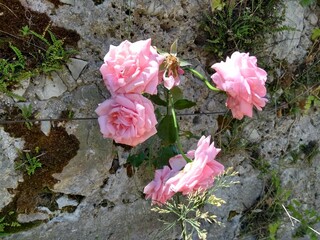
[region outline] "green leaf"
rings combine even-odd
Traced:
[[[167,102],[163,100],[157,95],[147,95],[147,98],[151,100],[154,104],[162,106],[167,106]]]
[[[139,167],[143,162],[146,158],[146,157],[145,153],[141,152],[142,153],[131,155],[129,155],[128,159],[127,157],[127,162],[131,164],[131,165],[135,167]]]
[[[211,8],[213,13],[215,10],[221,11],[223,8],[225,4],[222,0],[211,0]]]
[[[174,125],[173,115],[166,115],[160,122],[158,125],[157,129],[158,133],[157,131],[158,136],[162,139],[165,144],[172,144],[176,142],[177,136],[176,131],[177,131]]]
[[[153,164],[154,164],[156,168],[160,168],[164,166],[164,165],[168,165],[169,159],[172,157],[177,155],[179,153],[174,145],[170,145],[162,148],[158,151],[156,156],[158,156],[158,157],[154,159]]]
[[[177,54],[177,40],[178,42],[177,38],[173,43],[170,48],[170,54],[172,54],[176,56]]]
[[[317,28],[313,29],[311,37],[311,40],[314,41],[319,38],[320,38],[320,28]]]
[[[192,65],[192,64],[184,60],[179,59],[180,63],[180,65],[179,63],[180,67],[183,67]]]
[[[270,240],[276,240],[276,234],[278,230],[280,225],[280,221],[276,221],[276,222],[269,224],[268,229],[269,227],[269,234],[270,236],[269,235]]]
[[[174,104],[174,108],[178,110],[180,110],[190,108],[196,105],[196,103],[188,100],[186,99],[179,99],[181,100],[177,100]]]
[[[22,32],[23,36],[25,36],[29,34],[30,30],[28,26],[26,25],[25,27],[24,25],[20,31]]]
[[[25,101],[27,100],[23,97],[12,92],[7,92],[6,94],[9,96],[14,98],[18,100],[19,101]]]
[[[301,6],[305,7],[310,5],[314,2],[316,1],[314,0],[300,0],[300,2]]]
[[[171,95],[172,93],[173,101],[175,102],[183,98],[183,93],[181,89],[177,86],[173,87],[170,91]]]

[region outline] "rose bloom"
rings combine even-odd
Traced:
[[[98,120],[101,132],[105,138],[111,138],[115,140],[115,142],[132,146],[136,146],[138,144],[143,142],[157,132],[155,126],[157,122],[154,112],[154,108],[151,101],[139,94],[118,94],[100,104],[96,110],[96,112],[99,116]]]
[[[176,193],[172,190],[170,185],[166,184],[167,180],[174,176],[176,174],[186,165],[186,161],[182,158],[182,159],[178,157],[174,157],[169,160],[170,168],[169,166],[165,166],[163,167],[165,168],[156,170],[154,180],[149,183],[144,189],[144,193],[146,194],[146,199],[152,199],[152,204],[162,205],[163,204],[175,194]]]
[[[205,190],[213,186],[214,178],[218,175],[222,174],[224,170],[224,166],[215,160],[216,155],[220,152],[220,149],[215,148],[213,143],[210,144],[210,136],[206,137],[202,136],[198,142],[197,149],[192,151],[188,151],[188,157],[194,161],[186,164],[182,170],[171,178],[167,180],[166,185],[168,185],[172,191],[177,192],[181,192],[185,195],[194,192],[198,190]],[[174,157],[177,162],[177,158],[183,159],[182,154]]]
[[[264,97],[266,93],[265,83],[267,79],[267,73],[262,69],[257,66],[257,60],[255,56],[249,56],[249,53],[234,52],[231,56],[231,58],[227,57],[226,62],[222,62],[212,65],[212,67],[216,72],[211,77],[213,81],[217,86],[217,88],[226,92],[228,97],[226,105],[232,112],[234,118],[242,119],[244,115],[252,117],[253,107],[254,105],[260,112],[268,100]]]
[[[126,40],[118,46],[111,45],[109,51],[104,58],[104,64],[101,66],[100,71],[103,77],[105,84],[112,95],[124,93],[141,93],[145,92],[151,94],[157,94],[157,86],[159,83],[159,67],[164,59],[164,57],[158,54],[155,48],[151,47],[151,39],[147,40],[143,40],[132,43]]]

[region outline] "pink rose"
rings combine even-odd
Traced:
[[[143,142],[157,132],[155,126],[157,122],[154,112],[154,108],[151,101],[139,94],[118,94],[100,104],[96,110],[96,112],[99,116],[98,120],[101,132],[105,138],[111,138],[115,140],[115,142],[132,146],[136,146],[138,144]]]
[[[212,68],[217,72],[210,76],[219,89],[224,91],[227,93],[228,97],[226,105],[232,112],[234,118],[242,119],[244,115],[252,117],[253,107],[254,105],[259,111],[264,107],[268,99],[264,98],[266,92],[265,83],[267,79],[267,73],[262,69],[257,66],[257,60],[255,56],[249,56],[249,53],[244,53],[234,52],[231,56],[231,58],[227,57],[226,62],[222,62],[212,65]]]
[[[126,40],[118,46],[111,45],[109,51],[104,58],[104,64],[101,66],[100,71],[103,77],[105,84],[112,95],[124,93],[141,93],[145,92],[151,94],[157,94],[157,86],[159,83],[159,67],[164,59],[164,57],[158,54],[155,48],[151,47],[151,39],[147,40],[143,40],[132,43]]]
[[[169,179],[176,174],[186,165],[186,161],[182,158],[176,158],[174,157],[170,159],[170,167],[166,166],[165,165],[163,169],[156,170],[154,180],[149,183],[144,189],[144,193],[146,194],[146,199],[152,199],[152,204],[156,204],[160,205],[163,204],[175,194],[176,193],[172,190],[170,185],[166,184],[167,180]]]
[[[144,193],[146,194],[146,199],[152,198],[152,204],[156,204],[160,205],[163,204],[175,194],[176,193],[169,189],[171,187],[165,184],[166,182],[174,173],[168,166],[164,166],[164,168],[163,169],[159,169],[155,171],[155,175],[154,180],[149,183],[144,189]]]
[[[166,185],[169,185],[171,190],[175,192],[181,192],[185,195],[194,192],[199,189],[205,190],[212,187],[215,177],[220,174],[224,171],[224,166],[215,160],[216,156],[221,150],[214,147],[214,143],[210,144],[210,135],[206,139],[203,135],[198,143],[197,149],[192,151],[188,151],[188,157],[194,160],[189,163],[187,163],[181,171],[166,181]],[[184,158],[180,155],[173,157],[177,160],[179,158]]]

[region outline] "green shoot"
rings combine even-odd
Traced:
[[[29,121],[32,116],[32,106],[30,103],[27,107],[27,105],[20,106],[22,107],[19,106],[20,111],[21,109],[22,117],[26,120],[25,124],[28,129],[31,130],[31,129],[33,125],[33,123]]]

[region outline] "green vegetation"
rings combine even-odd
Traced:
[[[0,92],[6,93],[10,96],[12,96],[16,97],[16,95],[10,92],[10,88],[14,87],[17,84],[24,79],[28,78],[28,77],[32,76],[31,72],[25,70],[26,66],[25,62],[25,58],[17,47],[13,46],[10,42],[10,47],[15,54],[16,56],[13,61],[10,61],[6,59],[0,59]]]
[[[59,70],[75,52],[74,50],[66,50],[64,47],[64,41],[57,39],[51,31],[47,30],[42,34],[40,34],[32,30],[30,30],[28,26],[24,26],[21,31],[23,41],[30,43],[34,38],[35,39],[42,44],[35,46],[37,50],[36,52],[22,53],[22,51],[10,43],[10,47],[16,56],[11,59],[0,59],[0,91],[10,96],[16,97],[22,100],[24,99],[18,96],[17,96],[10,91],[19,86],[20,82],[24,79],[43,73],[48,73],[52,71]],[[30,64],[30,62],[34,62],[37,64]]]
[[[302,114],[306,114],[310,111],[317,110],[320,106],[320,87],[319,83],[320,67],[320,36],[317,36],[316,30],[315,28],[313,36],[313,43],[303,63],[298,68],[294,70],[284,61],[274,61],[274,68],[283,72],[281,77],[276,78],[276,80],[269,85],[269,92],[271,95],[272,104],[274,104],[278,110],[278,116],[281,116],[285,114],[292,114],[297,115]]]
[[[32,156],[32,154],[28,152],[26,152],[23,154],[21,154],[21,158],[22,164],[19,165],[15,168],[17,169],[21,169],[19,168],[24,167],[25,170],[29,176],[34,174],[37,168],[41,168],[42,166],[39,157],[43,155],[45,153],[39,154],[41,149],[37,148],[36,148],[34,152],[39,155],[35,156]]]
[[[15,227],[19,227],[21,226],[18,222],[14,221],[6,221],[6,216],[2,217],[0,217],[0,236],[4,234],[5,234],[5,229],[6,227],[10,227],[14,228]],[[9,215],[10,216],[14,214],[14,212],[10,212]]]
[[[308,6],[316,2],[316,0],[300,0],[300,4],[304,7]]]
[[[205,34],[206,41],[205,48],[208,52],[215,54],[217,60],[224,58],[234,51],[256,52],[252,50],[259,50],[264,43],[267,34],[286,29],[285,27],[277,27],[282,21],[282,15],[279,16],[275,15],[277,5],[280,2],[276,0],[266,1],[260,0],[256,1],[252,0],[239,1],[229,0],[211,0],[211,6],[212,12],[205,14],[205,19],[201,27]]]
[[[57,70],[60,70],[63,64],[66,63],[71,55],[75,54],[75,50],[68,50],[64,49],[64,44],[63,40],[58,40],[55,36],[51,31],[47,31],[50,37],[49,39],[45,38],[44,35],[45,34],[41,35],[31,30],[30,30],[28,26],[26,26],[22,28],[21,32],[24,37],[35,37],[42,41],[44,44],[45,42],[45,48],[41,49],[40,50],[40,55],[43,60],[41,64],[38,68],[36,72],[40,73],[42,72],[46,73]]]
[[[166,220],[158,220],[164,223],[165,227],[159,234],[172,228],[177,225],[181,225],[181,236],[184,239],[192,239],[193,232],[196,232],[200,240],[201,239],[207,239],[207,231],[201,228],[201,222],[205,221],[206,222],[219,224],[221,223],[217,220],[217,216],[203,211],[203,207],[206,205],[211,205],[219,207],[227,202],[213,194],[219,188],[225,188],[238,183],[232,179],[239,173],[233,171],[232,168],[228,168],[223,175],[219,176],[215,178],[215,183],[214,187],[208,190],[204,191],[197,191],[194,193],[188,195],[186,200],[184,201],[177,196],[177,199],[173,198],[166,202],[163,206],[159,207],[155,207],[150,210],[163,214],[171,214],[175,216],[175,220],[168,221]]]
[[[273,171],[271,177],[272,178],[267,179],[267,183],[265,187],[265,191],[262,197],[257,201],[255,205],[250,208],[245,212],[243,217],[241,229],[243,235],[248,234],[256,236],[259,239],[264,239],[269,237],[271,239],[275,239],[275,235],[280,223],[281,218],[284,212],[282,206],[288,199],[290,195],[289,191],[283,189],[280,184],[280,178],[277,172]]]
[[[29,121],[31,119],[32,115],[32,106],[30,103],[28,106],[26,105],[19,106],[19,108],[21,111],[22,117],[23,117],[25,121],[26,119],[25,125],[30,131],[33,125],[33,123]]]
[[[290,214],[288,212],[288,215],[293,225],[298,223],[299,225],[295,232],[293,236],[295,238],[304,236],[308,234],[311,240],[315,240],[319,239],[320,235],[320,233],[316,231],[313,227],[316,224],[320,222],[320,215],[316,210],[312,209],[304,209],[303,210],[302,205],[299,201],[295,200],[292,200],[292,202],[288,207]]]

